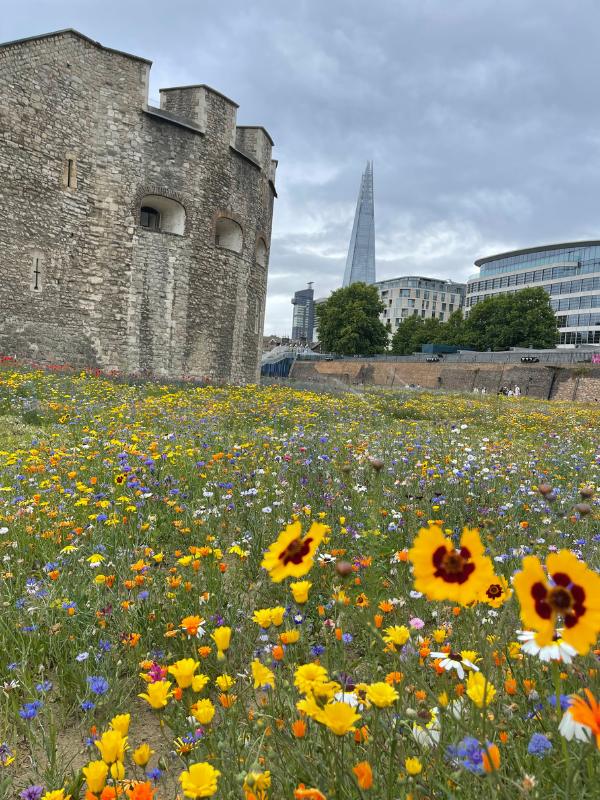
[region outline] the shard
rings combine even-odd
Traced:
[[[362,178],[348,253],[343,282],[344,288],[357,281],[372,284],[376,282],[375,257],[374,197],[373,186],[373,162],[368,162]]]

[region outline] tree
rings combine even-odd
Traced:
[[[512,347],[526,347],[545,348],[554,346],[558,336],[557,320],[550,304],[549,296],[543,288],[528,288],[517,292],[493,296],[477,304],[472,308],[464,326],[465,332],[465,342],[479,350],[500,350]]]
[[[323,350],[344,355],[374,355],[384,351],[388,343],[388,331],[379,318],[384,309],[376,287],[359,282],[334,291],[326,301],[317,306],[318,326],[319,339]]]
[[[444,334],[445,326],[436,318],[429,318],[423,319],[417,315],[413,315],[404,319],[399,325],[392,339],[392,352],[398,355],[409,355],[420,349],[421,345],[431,343],[445,342]]]
[[[458,309],[451,314],[446,322],[443,326],[439,342],[444,344],[453,345],[459,345],[466,344],[465,339],[465,322],[462,310]]]

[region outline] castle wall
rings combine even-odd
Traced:
[[[463,364],[438,362],[434,363],[355,360],[346,359],[329,361],[295,361],[290,374],[292,380],[302,382],[318,381],[353,385],[404,388],[410,386],[450,391],[471,392],[476,388],[480,391],[483,387],[488,394],[496,394],[502,386],[513,388],[518,385],[523,395],[552,400],[574,400],[584,402],[600,402],[600,368],[592,365],[567,368],[537,365]]]
[[[263,132],[237,144],[236,104],[206,86],[164,91],[161,104],[167,117],[146,109],[149,63],[107,50],[71,31],[60,34],[0,47],[0,352],[34,360],[174,377],[190,377],[242,382],[257,379],[267,268],[256,263],[256,245],[259,235],[269,247],[273,198],[270,144]],[[160,195],[186,209],[183,235],[147,230],[138,225],[143,195]],[[245,236],[239,253],[215,245],[215,226],[220,215],[232,218],[241,225]],[[178,111],[187,117],[168,118]],[[40,275],[34,276],[37,257]],[[262,167],[251,149],[258,151]]]

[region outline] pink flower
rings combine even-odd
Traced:
[[[425,624],[423,620],[417,617],[416,617],[409,619],[409,625],[414,629],[419,629],[423,628]]]

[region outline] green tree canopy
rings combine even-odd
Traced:
[[[413,315],[404,319],[398,327],[392,339],[392,352],[398,355],[409,355],[420,350],[421,345],[431,342],[443,341],[443,333],[445,326],[438,319],[434,318],[423,319],[417,315]]]
[[[549,296],[543,288],[528,288],[517,292],[489,297],[472,308],[465,324],[465,342],[479,350],[500,350],[512,347],[529,347],[542,348],[553,347],[557,340],[557,320],[550,304]]]
[[[388,343],[388,331],[379,318],[384,309],[375,286],[359,282],[337,290],[323,303],[317,305],[318,328],[319,338],[323,350],[344,355],[374,355],[384,351]]]

